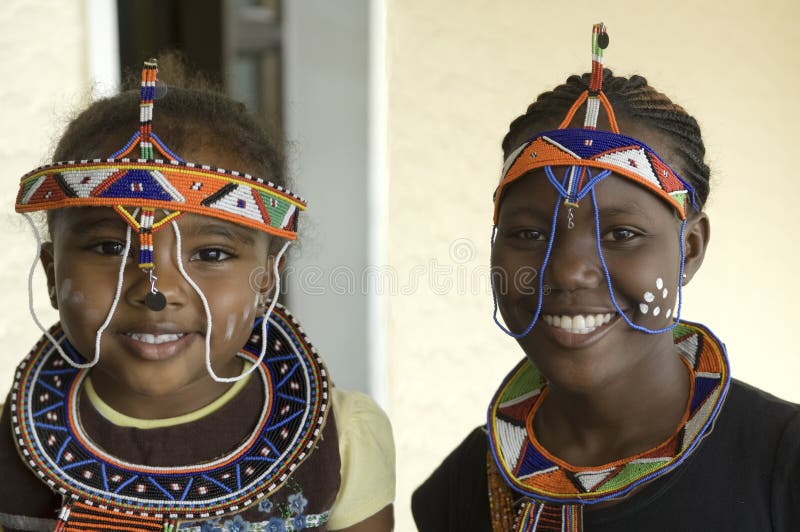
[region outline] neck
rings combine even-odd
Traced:
[[[208,405],[227,391],[234,383],[222,383],[215,381],[207,374],[185,385],[162,392],[151,390],[137,390],[121,382],[112,375],[103,371],[99,367],[91,372],[92,383],[97,394],[108,406],[120,413],[130,417],[146,420],[172,418],[191,413]],[[238,375],[242,372],[242,360],[235,359],[225,368],[215,368],[218,374],[227,377]]]
[[[682,422],[689,398],[691,383],[687,367],[676,353],[670,335],[662,335],[667,342],[661,340],[649,356],[641,357],[641,363],[623,375],[595,390],[577,392],[552,382],[548,384],[548,391],[533,422],[534,431],[541,444],[552,454],[574,466],[598,466],[635,455],[657,446],[671,437]]]

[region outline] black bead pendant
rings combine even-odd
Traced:
[[[597,38],[599,48],[604,49],[608,47],[610,39],[607,33],[603,33],[598,35],[598,40]]]
[[[161,292],[149,292],[145,297],[144,302],[148,308],[154,311],[160,311],[164,309],[167,303],[166,298]]]

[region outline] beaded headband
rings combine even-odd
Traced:
[[[587,195],[595,183],[607,175],[606,170],[637,183],[667,201],[682,219],[686,218],[687,199],[694,204],[694,191],[691,185],[682,178],[649,147],[641,141],[621,134],[610,102],[602,91],[603,71],[603,52],[609,42],[605,24],[594,24],[592,36],[592,68],[589,89],[581,94],[556,130],[536,134],[512,152],[506,160],[501,175],[501,180],[494,196],[494,224],[498,221],[499,210],[504,192],[508,185],[534,169],[545,168],[549,178],[569,207],[577,207],[580,200]],[[587,110],[583,128],[567,128],[576,112],[586,102]],[[601,104],[607,114],[612,131],[597,131],[596,126]],[[559,182],[552,174],[552,167],[568,167],[564,182]],[[600,174],[592,175],[591,169],[600,169]]]
[[[22,213],[68,207],[101,206],[114,208],[139,236],[140,247],[139,268],[151,274],[154,266],[152,235],[186,212],[218,218],[291,240],[296,239],[299,212],[306,209],[306,201],[280,186],[245,173],[185,161],[170,150],[152,130],[152,122],[158,63],[152,59],[144,63],[140,95],[140,127],[123,147],[106,159],[60,162],[40,167],[22,177],[15,207],[16,211]],[[169,211],[161,220],[154,221],[156,208]],[[139,159],[128,158],[138,144]],[[167,160],[155,159],[156,151]],[[163,301],[150,301],[158,307]]]

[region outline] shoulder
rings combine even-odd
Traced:
[[[717,428],[726,432],[730,431],[741,440],[755,440],[762,446],[772,446],[776,445],[789,424],[796,420],[800,411],[800,405],[781,399],[753,386],[737,380],[732,380],[729,392],[718,420]]]
[[[341,453],[345,450],[368,451],[375,453],[394,468],[394,444],[391,426],[388,417],[372,398],[360,392],[346,391],[334,388],[332,392],[332,402]],[[344,460],[341,467],[346,467]]]
[[[395,450],[390,422],[383,410],[368,396],[362,393],[332,388],[332,403],[337,432],[341,465],[341,483],[339,492],[331,512],[331,517],[328,525],[330,529],[345,528],[360,522],[376,513],[393,502],[395,495]]]
[[[745,427],[738,430],[747,434],[751,454],[769,457],[769,463],[764,463],[764,471],[769,473],[770,511],[775,530],[800,530],[800,459],[800,405],[786,401],[744,383],[736,382],[731,395],[731,410],[739,424]]]
[[[451,452],[431,475],[412,495],[412,512],[419,530],[481,530],[489,525],[489,513],[487,467],[488,436],[483,426],[475,429]]]

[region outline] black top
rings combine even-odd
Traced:
[[[663,531],[700,532],[717,531],[760,532],[800,532],[800,406],[784,401],[746,384],[733,380],[728,395],[712,432],[687,461],[676,470],[654,481],[616,505],[593,510],[588,506],[584,512],[584,530],[588,532]],[[482,426],[472,432],[412,495],[412,510],[419,531],[491,531],[486,468],[488,437]]]

